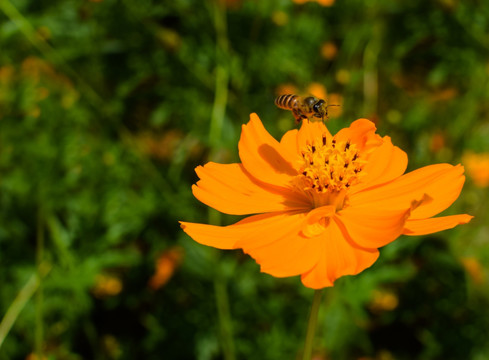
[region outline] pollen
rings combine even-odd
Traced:
[[[359,182],[363,174],[362,170],[365,163],[356,145],[348,140],[346,141],[339,141],[324,134],[311,144],[307,144],[301,152],[302,160],[301,158],[300,170],[296,184],[300,186],[306,192],[312,191],[318,193],[323,193],[340,192]]]

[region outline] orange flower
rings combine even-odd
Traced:
[[[198,243],[222,249],[241,249],[253,257],[261,267],[261,271],[277,277],[300,276],[304,286],[316,289],[331,286],[337,278],[346,275],[355,275],[372,265],[379,256],[378,248],[390,243],[402,234],[423,235],[451,228],[459,224],[467,223],[472,217],[468,215],[457,215],[431,218],[450,206],[458,197],[464,182],[464,167],[445,164],[431,165],[403,175],[407,165],[407,155],[392,144],[390,137],[375,135],[375,125],[369,120],[359,119],[333,136],[322,122],[303,121],[301,129],[288,131],[279,143],[266,131],[257,115],[252,113],[249,124],[243,125],[239,148],[241,163],[227,164],[210,163],[195,168],[200,181],[192,187],[194,196],[202,202],[224,213],[240,215],[252,215],[232,225],[224,227],[182,222],[182,229]]]
[[[308,85],[307,92],[316,97],[320,99],[326,99],[327,97],[327,92],[326,88],[320,83],[314,82]]]
[[[307,2],[316,2],[322,6],[327,7],[331,6],[334,4],[335,0],[293,0],[293,2],[299,4],[303,4]]]
[[[483,267],[479,261],[476,258],[472,257],[466,257],[461,259],[462,264],[470,277],[476,284],[483,284],[485,281],[485,275]]]
[[[292,84],[288,83],[284,83],[284,84],[279,85],[275,90],[276,95],[289,94],[294,94],[298,92],[298,90],[296,86]]]
[[[478,153],[468,152],[463,156],[463,160],[467,166],[467,171],[470,179],[471,177],[476,187],[484,188],[489,186],[489,153]]]
[[[148,284],[153,290],[157,290],[168,282],[173,275],[175,271],[180,265],[183,259],[183,248],[175,246],[163,252],[159,257],[156,262],[156,270],[154,275],[150,279]]]
[[[113,276],[105,274],[97,274],[95,281],[96,282],[94,288],[91,290],[96,297],[101,298],[110,296],[114,296],[120,293],[123,287],[122,282],[118,277]]]
[[[429,143],[430,150],[434,153],[436,153],[443,149],[445,146],[446,141],[443,132],[437,132],[433,134],[432,133],[430,140],[430,145]]]
[[[331,60],[335,58],[338,52],[338,49],[334,42],[328,41],[329,42],[324,42],[321,46],[321,56],[327,60]]]

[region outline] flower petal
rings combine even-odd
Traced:
[[[335,206],[331,205],[324,206],[318,207],[308,212],[303,225],[301,232],[305,237],[312,238],[318,236],[325,231],[328,225],[329,227],[330,218],[335,215],[336,210]]]
[[[249,122],[242,126],[242,131],[239,143],[239,155],[243,165],[248,172],[254,177],[264,182],[278,186],[287,186],[292,177],[297,175],[297,171],[293,166],[288,158],[289,152],[283,154],[279,143],[267,132],[262,123],[256,114],[251,114]]]
[[[300,152],[298,141],[298,130],[296,129],[292,129],[294,130],[287,131],[282,137],[280,142],[280,146],[284,154],[288,153],[290,157],[289,159],[292,160],[294,157],[299,156]]]
[[[334,136],[337,141],[348,141],[348,140],[352,143],[356,144],[360,151],[365,153],[369,153],[369,152],[382,144],[382,138],[377,134],[375,134],[376,128],[375,124],[369,120],[365,119],[359,119],[351,123],[349,127],[341,130]]]
[[[193,239],[201,244],[215,247],[221,249],[235,249],[240,248],[240,241],[248,236],[249,234],[258,233],[263,229],[276,226],[276,224],[283,224],[291,221],[291,215],[284,213],[273,213],[269,214],[261,214],[248,217],[232,225],[226,226],[219,226],[195,223],[180,222],[182,229]]]
[[[393,241],[401,235],[406,221],[410,213],[410,208],[400,209],[390,209],[370,207],[358,207],[350,206],[338,212],[335,217],[336,221],[344,233],[348,234],[354,243],[363,248],[371,249],[381,247]]]
[[[316,264],[319,255],[317,239],[305,238],[299,234],[298,229],[293,229],[296,230],[287,233],[281,232],[280,237],[276,233],[274,241],[260,247],[250,248],[244,248],[244,251],[254,258],[261,268],[261,271],[276,277],[285,277],[299,275],[308,271]]]
[[[359,206],[369,206],[373,208],[404,208],[410,204],[413,199],[419,199],[425,194],[432,198],[432,202],[426,202],[412,211],[410,219],[423,219],[435,215],[444,210],[454,202],[460,194],[465,178],[463,175],[464,169],[461,165],[453,166],[449,164],[438,164],[424,167],[411,172],[387,184],[379,186],[373,189],[368,189],[352,195],[349,199],[352,207]]]
[[[335,280],[342,276],[357,274],[369,267],[377,260],[379,253],[377,249],[368,250],[359,248],[352,244],[348,239],[348,235],[341,230],[336,221],[331,221],[325,233],[315,239],[317,243],[317,251],[319,255],[319,259],[315,266],[308,272],[301,276],[302,283],[306,286],[315,289],[332,286]]]
[[[312,122],[306,119],[302,121],[302,125],[297,135],[297,139],[299,150],[303,148],[308,144],[312,144],[316,139],[321,138],[324,134],[328,138],[332,138],[331,134],[322,121],[314,121]]]
[[[434,181],[428,187],[424,189],[424,192],[434,199],[425,205],[420,206],[411,213],[410,219],[424,219],[435,215],[448,208],[459,196],[465,181],[464,171],[464,167],[460,165],[453,166]],[[424,168],[419,169],[423,170]]]
[[[291,233],[297,234],[301,228],[306,214],[305,212],[288,213],[282,212],[284,213],[277,213],[269,214],[274,217],[262,223],[255,223],[260,226],[255,226],[254,231],[246,232],[236,243],[236,248],[242,248],[245,253],[249,253],[255,249],[265,246]],[[259,215],[246,218],[250,219]]]
[[[231,214],[240,215],[299,209],[307,209],[310,205],[306,197],[302,197],[300,193],[284,188],[274,187],[253,179],[241,164],[219,164],[210,162],[203,167],[200,166],[195,169],[200,179],[197,184],[192,187],[194,196],[199,200],[207,205],[212,207],[221,212]]]
[[[307,271],[316,263],[318,251],[316,243],[311,239],[301,236],[300,232],[303,226],[306,213],[298,213],[296,214],[278,214],[272,218],[260,222],[259,226],[256,226],[245,233],[234,245],[237,248],[241,248],[252,257],[261,265],[261,271],[277,277],[285,277],[298,275]]]
[[[403,175],[406,169],[408,161],[407,154],[399,148],[393,145],[389,137],[386,136],[382,145],[375,149],[368,158],[368,163],[364,166],[363,171],[366,175],[362,178],[362,182],[351,187],[350,194],[356,193],[362,190],[381,184],[386,183]]]
[[[181,227],[185,233],[187,233],[192,239],[201,244],[214,247],[220,249],[235,249],[234,244],[241,234],[241,230],[230,227],[224,227],[212,225],[186,222],[180,222]]]
[[[404,228],[403,234],[408,235],[424,235],[433,233],[452,228],[458,225],[467,223],[474,217],[466,214],[462,214],[460,215],[456,215],[434,218],[412,220],[408,220],[405,225],[405,230]]]

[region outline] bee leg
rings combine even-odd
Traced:
[[[303,118],[304,120],[304,115],[299,111],[301,110],[295,109],[293,110],[292,111],[292,112],[295,118],[297,124],[299,124],[300,123]]]
[[[326,109],[322,117],[322,121],[324,122],[324,121],[329,119],[328,115],[327,106]]]

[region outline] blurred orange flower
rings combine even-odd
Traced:
[[[298,91],[297,87],[295,85],[288,83],[283,83],[285,84],[280,84],[275,90],[276,95],[289,94],[296,94]]]
[[[0,85],[8,85],[11,81],[13,77],[15,71],[12,65],[7,65],[5,66],[0,67]]]
[[[136,145],[141,152],[161,160],[166,160],[171,159],[176,151],[183,141],[184,135],[181,131],[175,129],[171,129],[162,134],[155,134],[147,132],[140,134],[134,138]],[[192,149],[188,149],[190,154]]]
[[[308,85],[307,92],[312,95],[320,99],[326,99],[327,97],[327,92],[326,88],[322,84],[315,82],[314,82]]]
[[[462,264],[470,277],[476,284],[483,284],[485,281],[485,275],[482,264],[475,258],[473,257],[466,257],[461,259]]]
[[[431,151],[435,153],[438,152],[444,148],[445,146],[446,141],[445,136],[443,132],[436,132],[431,135],[429,146]]]
[[[463,162],[466,163],[468,175],[472,180],[477,187],[483,188],[489,186],[489,153],[482,153],[478,154],[471,152],[467,152],[463,157]]]
[[[119,278],[111,275],[105,274],[97,274],[95,281],[95,285],[93,289],[92,288],[92,293],[98,298],[102,298],[110,296],[114,296],[120,293],[123,287],[122,282]]]
[[[155,290],[163,286],[169,281],[177,267],[181,264],[183,257],[183,249],[180,247],[173,247],[168,250],[162,253],[157,260],[156,265],[156,269],[155,273],[152,277],[149,282],[150,287]]]
[[[28,91],[32,92],[32,96],[26,97],[34,101],[28,101],[25,105],[30,116],[39,117],[41,109],[37,107],[38,103],[42,101],[52,94],[57,94],[63,107],[69,109],[78,100],[79,94],[70,80],[64,74],[56,72],[54,68],[47,62],[39,58],[33,57],[28,57],[21,63],[20,78],[27,87]]]
[[[242,4],[242,0],[224,0],[224,3],[227,8],[233,9],[235,10],[240,8]]]
[[[398,306],[399,302],[398,296],[396,294],[389,291],[373,290],[373,297],[369,306],[369,307],[373,312],[378,313],[385,311],[392,311]]]
[[[27,360],[37,360],[39,359],[44,360],[48,360],[48,357],[43,355],[44,356],[40,357],[36,354],[35,353],[31,353],[24,359]]]
[[[446,101],[451,100],[457,96],[459,92],[456,88],[452,87],[451,88],[447,88],[439,89],[435,91],[431,94],[430,99],[433,102],[442,101]]]
[[[407,165],[407,154],[393,145],[390,138],[377,135],[375,125],[369,120],[359,119],[333,136],[322,122],[303,121],[301,128],[289,131],[278,142],[269,134],[256,114],[252,114],[249,124],[243,125],[239,148],[241,163],[227,164],[210,163],[195,168],[200,181],[192,187],[194,196],[202,202],[224,213],[239,215],[252,215],[232,225],[223,227],[203,224],[181,222],[182,229],[198,243],[222,249],[241,249],[253,257],[261,267],[261,271],[277,277],[301,276],[302,283],[307,287],[317,289],[330,286],[341,276],[358,274],[376,261],[379,255],[379,248],[392,242],[402,234],[423,235],[451,228],[468,222],[473,216],[457,215],[431,218],[453,204],[459,195],[465,179],[463,175],[464,169],[461,165],[440,164],[428,166],[403,175]]]
[[[330,105],[328,108],[328,113],[330,118],[335,118],[340,117],[343,111],[343,97],[339,94],[335,93],[331,93],[328,98],[328,104]]]
[[[327,60],[331,60],[335,58],[338,52],[338,49],[334,42],[328,41],[330,42],[326,42],[321,45],[321,56]]]
[[[293,0],[293,2],[299,4],[303,4],[307,2],[316,2],[321,5],[326,7],[331,6],[334,4],[335,0]]]

